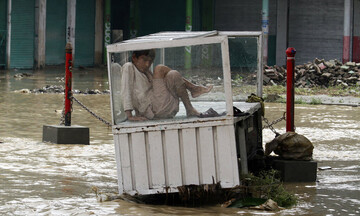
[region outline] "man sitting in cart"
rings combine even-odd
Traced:
[[[134,51],[132,55],[132,62],[125,63],[122,68],[121,93],[123,108],[129,121],[142,121],[150,119],[156,119],[173,118],[179,110],[179,100],[180,98],[185,107],[187,116],[190,117],[198,116],[201,114],[192,106],[187,89],[193,98],[195,98],[205,93],[210,92],[213,86],[209,86],[207,87],[194,84],[182,77],[179,72],[164,65],[157,65],[152,73],[150,68],[155,58],[155,50],[142,50],[140,51]],[[135,115],[131,112],[135,110]]]

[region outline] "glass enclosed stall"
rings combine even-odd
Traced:
[[[111,59],[109,72],[112,96],[114,125],[125,124],[127,119],[123,107],[124,101],[122,95],[122,68],[125,63],[132,61],[133,52],[137,50],[144,50],[143,46],[138,46],[141,44],[148,44],[147,48],[155,50],[155,58],[150,69],[152,72],[156,66],[160,64],[165,65],[170,68],[179,72],[184,79],[194,84],[208,88],[212,87],[211,91],[195,98],[192,95],[190,91],[188,91],[191,102],[193,106],[198,112],[203,113],[212,107],[219,115],[226,116],[227,111],[226,106],[226,101],[224,81],[224,75],[223,58],[227,58],[222,55],[222,50],[221,43],[227,38],[223,36],[200,38],[174,38],[164,37],[153,39],[149,38],[139,39],[118,45],[118,49],[112,49],[115,51],[109,53],[109,59]],[[174,119],[186,121],[195,119],[186,116],[186,112],[182,101],[179,105],[179,110]],[[162,121],[165,119],[153,119],[158,121]],[[225,74],[230,75],[229,70]],[[174,45],[171,41],[177,42]],[[172,47],[164,47],[166,46],[174,46]],[[228,88],[230,94],[230,86]],[[227,66],[230,64],[227,62]]]
[[[259,34],[250,36],[248,41],[244,38],[238,43],[236,35],[228,40],[228,35],[214,32],[164,32],[137,38],[108,46],[108,65],[111,96],[113,123],[113,129],[117,166],[119,193],[138,194],[147,194],[177,192],[177,187],[185,185],[202,185],[220,183],[222,188],[230,188],[239,184],[239,172],[247,173],[247,163],[246,148],[248,142],[256,145],[261,142],[257,128],[262,128],[258,123],[259,116],[258,111],[260,107],[258,103],[245,103],[244,101],[249,94],[259,92],[259,86],[256,80],[261,64],[259,60]],[[179,102],[179,108],[174,117],[164,118],[155,118],[143,121],[129,121],[125,112],[124,87],[128,84],[124,80],[124,74],[128,71],[129,64],[133,59],[133,53],[140,50],[153,50],[155,55],[149,70],[153,72],[158,65],[164,65],[178,72],[185,81],[210,90],[199,96],[188,89],[187,93],[193,107],[203,115],[189,117],[182,101]],[[234,40],[234,44],[243,48],[238,52],[230,47],[230,52],[247,60],[231,63],[229,55],[229,41]],[[233,105],[249,115],[234,116]],[[209,108],[213,109],[217,114],[207,115]],[[143,96],[144,103],[149,99]],[[241,170],[238,163],[241,157]],[[255,37],[256,42],[252,41],[251,37]],[[229,69],[235,70],[232,74]]]

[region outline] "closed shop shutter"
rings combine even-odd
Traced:
[[[240,1],[232,0],[222,0],[220,1],[215,1],[215,7],[214,11],[215,16],[214,23],[214,29],[222,31],[262,31],[262,0],[244,0]],[[272,66],[275,62],[276,52],[276,8],[277,0],[269,0],[269,24],[268,47],[268,64]],[[247,59],[240,59],[235,62],[232,59],[231,62],[232,66],[239,67],[247,67],[242,63],[247,62],[247,64],[256,64],[256,62],[249,62],[247,61],[253,57],[249,56],[248,55]],[[240,46],[239,41],[236,41]],[[231,55],[235,53],[231,53]]]
[[[10,65],[11,68],[32,68],[34,64],[34,45],[35,9],[35,0],[12,0],[11,33]]]
[[[66,2],[68,1],[60,0],[48,0],[46,7],[46,65],[56,65],[65,63],[65,56],[66,34],[67,5]]]
[[[185,31],[185,23],[186,1],[171,1],[171,5],[168,0],[159,0],[155,1],[151,0],[143,0],[138,2],[138,11],[135,11],[134,16],[138,15],[138,29],[139,31],[137,36],[141,36],[166,30],[167,31]],[[161,12],[158,13],[153,11],[158,11],[161,7]]]
[[[0,67],[4,67],[5,66],[6,56],[6,43],[7,25],[7,7],[6,0],[0,0]]]
[[[330,0],[326,1],[326,6],[324,6],[324,1],[301,0],[303,1],[290,1],[289,24],[289,46],[293,47],[297,50],[296,57],[296,63],[301,64],[311,62],[316,58],[328,60],[333,59],[342,59],[343,33],[344,1],[340,0]]]
[[[82,66],[93,66],[94,64],[95,35],[95,0],[77,0],[76,5],[76,27],[75,34],[75,56],[74,63],[75,67]]]
[[[244,0],[240,1],[228,0],[223,0],[221,1],[215,1],[215,29],[223,31],[261,31],[261,20],[262,0]]]

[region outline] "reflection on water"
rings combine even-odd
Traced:
[[[0,142],[0,215],[166,215],[232,215],[236,214],[255,215],[360,215],[360,165],[359,161],[360,143],[360,109],[355,107],[300,105],[296,105],[295,116],[296,131],[310,139],[315,144],[314,159],[318,161],[318,166],[329,166],[333,169],[318,171],[318,183],[285,184],[287,188],[297,194],[300,200],[296,207],[278,212],[260,212],[243,209],[224,209],[218,206],[192,208],[136,204],[125,201],[98,202],[90,187],[95,186],[103,192],[117,192],[116,165],[111,130],[75,104],[72,119],[73,124],[90,127],[90,145],[58,145],[42,142],[42,126],[46,124],[59,124],[63,100],[63,94],[26,94],[14,93],[14,90],[40,88],[46,84],[60,85],[59,79],[62,75],[62,69],[52,69],[47,71],[27,71],[34,76],[18,80],[12,77],[16,72],[0,72]],[[95,69],[74,71],[74,88],[82,90],[89,89],[103,90],[108,88],[106,72]],[[110,121],[110,108],[109,95],[77,95],[77,98],[99,115]],[[266,104],[266,116],[270,121],[280,117],[285,109],[285,104]],[[264,142],[270,141],[275,136],[270,130],[264,129]],[[281,122],[274,127],[282,134],[285,130],[285,123]]]

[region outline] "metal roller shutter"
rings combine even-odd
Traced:
[[[82,66],[93,66],[94,64],[95,35],[95,0],[77,0],[76,5],[76,14],[75,47],[75,56],[74,63],[75,67]]]
[[[66,34],[67,5],[65,0],[47,0],[46,11],[46,59],[45,63],[48,65],[56,65],[65,63],[65,56]]]
[[[262,0],[244,0],[240,1],[232,0],[222,0],[220,1],[215,1],[215,5],[214,14],[215,17],[214,22],[214,29],[224,31],[262,31]],[[268,47],[268,64],[272,66],[275,62],[276,54],[276,14],[277,0],[269,0],[269,24]],[[241,63],[242,59],[235,63],[232,59],[231,62],[232,66],[242,67],[247,66]],[[231,56],[235,55],[231,52]]]
[[[7,25],[7,7],[6,0],[0,0],[0,67],[1,67],[5,66],[6,56],[6,43]]]
[[[240,1],[228,0],[223,0],[221,1],[215,1],[215,29],[225,31],[261,31],[261,20],[262,0],[244,0]]]
[[[324,6],[324,1],[301,0],[303,1],[290,1],[289,24],[289,46],[293,47],[297,50],[296,57],[296,63],[299,64],[305,63],[309,61],[311,62],[316,58],[328,60],[336,58],[340,60],[342,57],[343,33],[344,1],[340,0],[330,0],[326,1],[326,6]]]
[[[35,0],[12,0],[11,33],[11,38],[10,61],[10,68],[32,68],[34,64],[34,44],[35,10]]]
[[[137,36],[141,36],[162,31],[184,31],[185,27],[185,19],[186,5],[185,1],[172,1],[162,0],[155,1],[149,0],[138,1],[138,10],[136,14],[140,17],[138,17],[139,24],[138,28],[139,32]],[[161,7],[161,12],[158,13],[153,11],[158,11]]]

